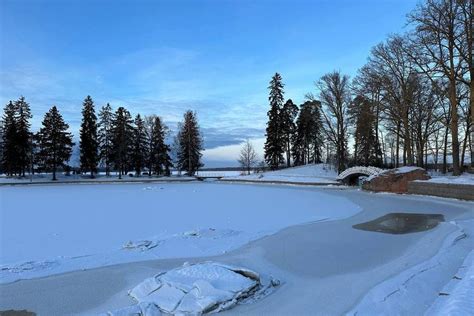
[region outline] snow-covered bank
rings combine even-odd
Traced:
[[[460,265],[465,251],[462,247],[453,247],[460,240],[467,238],[467,233],[472,234],[474,219],[465,221],[447,223],[443,225],[456,225],[457,229],[448,236],[435,256],[384,281],[369,291],[352,311],[347,314],[352,315],[363,315],[384,314],[388,315],[399,314],[418,314],[432,305],[435,299],[444,293],[441,289],[452,271],[456,271]],[[459,298],[469,292],[473,293],[474,287],[469,288],[473,281],[465,281],[458,290],[460,297],[455,297],[449,302],[437,302],[436,307],[429,309],[433,312],[451,308],[462,310],[466,308],[473,310],[472,301],[460,302]],[[432,313],[428,312],[427,315],[446,315],[450,313]],[[413,309],[417,306],[417,311]]]
[[[346,218],[360,211],[358,206],[342,197],[335,197],[325,193],[278,187],[262,187],[205,183],[151,185],[135,184],[8,187],[0,188],[2,230],[1,234],[0,283],[120,263],[165,258],[207,256],[221,254],[237,248],[251,241],[289,226],[308,222]]]
[[[448,284],[443,288],[435,302],[428,310],[425,314],[428,315],[474,315],[474,249],[465,259],[461,267]]]
[[[245,175],[233,177],[226,177],[223,179],[229,181],[231,180],[244,181],[278,183],[306,183],[329,184],[339,184],[337,180],[337,173],[333,168],[333,167],[327,164],[314,164],[310,165],[307,165],[279,170],[260,173],[256,173],[249,175]]]
[[[474,175],[465,173],[459,176],[434,176],[429,180],[427,180],[427,182],[438,183],[455,184],[472,185],[474,186]]]

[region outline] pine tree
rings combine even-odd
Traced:
[[[97,124],[97,118],[95,112],[93,100],[90,96],[87,96],[83,103],[82,116],[82,120],[80,132],[80,164],[82,172],[90,172],[91,179],[97,171],[97,165],[99,160],[98,147]]]
[[[286,159],[287,167],[291,167],[291,144],[296,128],[295,120],[298,114],[299,109],[292,101],[290,98],[284,105],[280,113],[281,129],[280,129],[283,136],[283,140],[285,145]]]
[[[270,109],[267,114],[268,116],[268,121],[266,131],[266,140],[264,148],[265,152],[264,157],[266,162],[272,170],[277,169],[284,160],[283,155],[285,143],[283,135],[281,131],[280,112],[282,108],[284,100],[283,93],[284,95],[282,79],[280,74],[276,73],[273,77],[268,88],[270,91],[269,97],[270,105]]]
[[[147,144],[147,136],[144,122],[139,113],[135,118],[134,122],[133,133],[131,159],[134,169],[136,173],[136,176],[140,176],[142,170],[145,165],[146,158],[148,155],[147,151],[148,147]]]
[[[39,144],[41,161],[44,169],[53,171],[53,180],[57,180],[56,177],[57,168],[65,166],[65,162],[69,160],[72,152],[72,148],[74,144],[72,141],[72,134],[67,131],[69,127],[64,121],[56,106],[54,106],[46,113],[42,124],[43,126],[38,133]]]
[[[351,119],[355,125],[354,138],[355,141],[354,146],[354,153],[355,163],[359,165],[370,166],[381,166],[382,164],[381,156],[382,156],[380,143],[376,136],[375,127],[376,129],[374,107],[371,103],[370,100],[362,96],[357,96],[351,104],[350,109]]]
[[[306,101],[301,107],[296,123],[296,130],[293,136],[293,140],[292,153],[295,165],[301,165],[312,162],[317,163],[321,161],[322,133],[321,110],[321,103],[318,101]]]
[[[108,102],[107,105],[102,107],[99,113],[98,136],[99,152],[99,156],[102,164],[105,166],[106,176],[110,176],[111,162],[111,157],[113,149],[112,146],[112,124],[114,115],[111,107]]]
[[[18,155],[18,147],[16,146],[17,134],[17,128],[15,116],[16,110],[14,103],[11,101],[4,107],[4,114],[2,120],[3,124],[2,129],[2,141],[3,153],[1,162],[3,171],[9,176],[13,176],[18,170],[18,163],[17,159]]]
[[[18,171],[20,175],[25,176],[25,172],[29,165],[30,161],[31,144],[31,140],[32,136],[30,130],[30,125],[29,121],[32,117],[30,107],[28,103],[26,102],[24,97],[20,97],[15,103],[15,121],[17,133],[16,138],[17,154],[16,158],[19,170]]]
[[[196,114],[189,110],[184,115],[184,121],[178,134],[179,139],[178,164],[178,168],[181,170],[186,170],[188,175],[193,175],[202,165],[201,160],[203,147],[203,143],[198,124]]]
[[[119,107],[116,112],[113,118],[111,131],[112,137],[112,144],[111,161],[114,165],[114,169],[118,171],[119,175],[119,180],[121,177],[128,170],[129,164],[129,153],[131,152],[133,135],[132,119],[129,111],[128,111],[123,107]]]
[[[150,162],[151,160],[150,169],[150,174],[153,169],[156,174],[169,176],[172,165],[170,154],[171,147],[165,143],[166,134],[167,128],[158,116],[153,117],[151,130],[150,141]]]

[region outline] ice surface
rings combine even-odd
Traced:
[[[183,183],[150,185],[138,184],[66,185],[17,187],[1,187],[0,192],[1,241],[0,264],[0,283],[48,275],[121,263],[146,260],[182,257],[196,257],[218,255],[235,249],[251,241],[276,232],[288,226],[321,220],[329,220],[349,217],[360,211],[360,207],[343,197],[337,197],[323,192],[282,187],[271,187],[206,183]]]
[[[137,301],[139,306],[157,306],[161,311],[172,314],[198,315],[209,312],[215,312],[230,308],[240,301],[252,296],[261,297],[262,293],[268,293],[268,288],[279,283],[275,281],[267,280],[263,283],[258,273],[247,269],[213,262],[206,262],[192,265],[186,264],[180,267],[144,280],[128,293]],[[114,312],[109,312],[110,315],[119,315]],[[123,313],[123,309],[117,312]]]

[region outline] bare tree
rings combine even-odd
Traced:
[[[335,71],[322,76],[317,85],[320,92],[320,98],[323,105],[323,119],[325,130],[329,140],[333,143],[336,149],[336,158],[338,173],[342,172],[345,168],[348,153],[347,148],[348,109],[351,99],[349,77],[340,73],[339,71]]]
[[[258,163],[258,156],[251,142],[247,139],[245,143],[243,144],[238,161],[242,168],[247,171],[247,174],[250,174],[251,169]]]
[[[453,175],[458,175],[461,173],[460,164],[460,146],[458,137],[458,107],[457,84],[463,77],[466,68],[463,58],[460,58],[466,50],[467,43],[466,36],[466,30],[460,21],[463,11],[462,1],[446,0],[428,0],[420,5],[410,16],[410,22],[414,24],[416,28],[412,35],[412,47],[406,50],[421,72],[427,75],[432,81],[434,85],[441,76],[448,82],[448,97],[450,105],[450,125],[452,144]]]

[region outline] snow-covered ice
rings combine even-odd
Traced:
[[[239,302],[260,292],[265,291],[278,282],[273,281],[267,282],[262,282],[259,274],[248,269],[212,262],[206,262],[192,265],[186,264],[182,267],[171,270],[146,279],[131,290],[129,294],[136,302],[142,314],[146,314],[143,309],[152,310],[154,314],[157,306],[163,312],[171,314],[198,315],[211,312],[216,312],[231,308]],[[108,315],[120,315],[131,308],[127,308],[109,312]]]
[[[131,184],[69,185],[0,187],[1,244],[0,263],[0,283],[120,263],[165,258],[207,256],[221,254],[239,247],[249,242],[289,226],[308,222],[346,218],[360,211],[358,206],[343,197],[335,197],[325,193],[291,188],[205,183],[183,183],[179,184]]]

